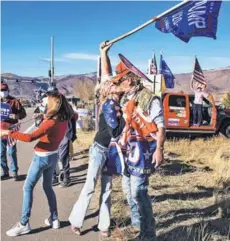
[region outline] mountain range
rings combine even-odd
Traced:
[[[91,73],[74,75],[68,75],[56,76],[55,79],[59,91],[66,95],[73,95],[78,97],[84,100],[92,100],[94,96],[94,88],[96,84],[96,71]],[[11,95],[19,97],[20,96],[30,99],[34,99],[36,95],[34,91],[40,88],[45,89],[48,87],[48,78],[42,76],[33,78],[31,77],[25,77],[10,73],[5,73],[0,76],[6,80],[8,84],[10,89]],[[213,94],[217,102],[220,102],[222,97],[225,93],[230,91],[230,67],[225,68],[210,70],[205,70],[204,74],[207,80],[208,84],[207,92],[209,92]],[[193,73],[182,73],[180,74],[175,74],[175,88],[167,91],[173,92],[177,92],[181,91],[189,93],[191,92],[190,87],[190,81]]]

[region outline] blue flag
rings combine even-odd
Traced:
[[[201,0],[197,1],[193,0],[189,0],[188,3],[175,10],[164,17],[160,18],[156,23],[156,28],[165,33],[173,33],[177,37],[183,41],[188,42],[192,36],[201,36],[208,37],[216,39],[217,26],[218,20],[219,11],[222,1],[217,1]]]
[[[174,80],[175,78],[170,69],[163,58],[162,54],[160,57],[160,74],[162,74],[163,75],[165,80],[165,84],[166,88],[174,88]]]

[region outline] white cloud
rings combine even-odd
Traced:
[[[67,53],[69,54],[65,54],[63,57],[68,59],[75,60],[91,60],[96,61],[98,59],[98,55],[89,54],[83,53]]]
[[[54,58],[54,62],[69,62],[69,60],[68,59],[60,58]],[[38,59],[44,62],[50,62],[51,59],[49,58],[40,58]]]
[[[63,55],[63,58],[65,58],[69,60],[82,60],[97,61],[99,55],[92,54],[82,53],[68,53]],[[109,56],[111,61],[112,65],[117,63],[118,59],[118,58],[113,56]]]

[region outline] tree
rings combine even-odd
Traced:
[[[223,104],[228,108],[230,108],[230,92],[227,92],[224,96],[222,100],[222,104]]]

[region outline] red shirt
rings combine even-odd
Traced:
[[[9,136],[15,139],[20,140],[26,142],[31,142],[35,140],[39,139],[39,141],[36,145],[34,149],[39,152],[47,152],[56,151],[58,148],[67,130],[68,122],[69,121],[58,122],[54,120],[49,120],[45,119],[41,124],[38,129],[31,133],[32,134],[27,134],[19,132],[15,132],[13,131],[9,133]]]

